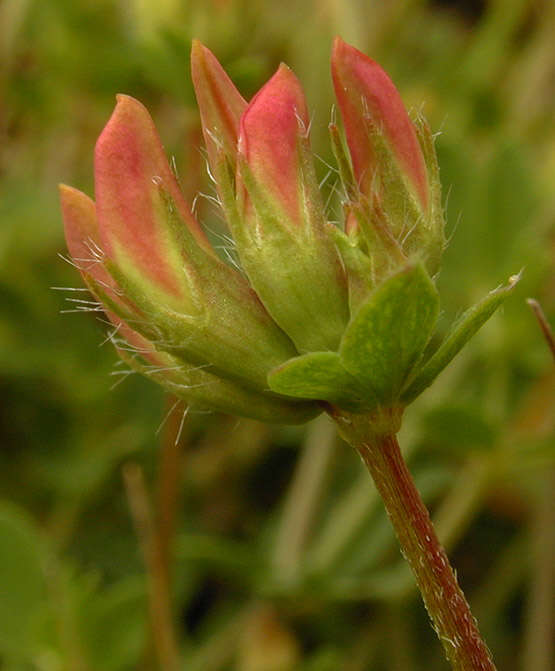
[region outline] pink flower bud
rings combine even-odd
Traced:
[[[213,170],[219,155],[222,150],[235,166],[240,117],[247,106],[246,102],[237,90],[228,76],[212,52],[198,40],[193,40],[191,54],[191,72],[201,118],[204,137],[210,164]]]
[[[167,215],[163,210],[160,195],[161,186],[173,200],[180,216],[200,246],[211,252],[210,246],[202,230],[194,219],[171,171],[152,119],[143,105],[131,97],[119,95],[115,110],[97,142],[95,154],[95,182],[98,224],[102,246],[106,254],[123,270],[144,278],[160,291],[179,299],[187,295],[180,252],[167,225]]]
[[[241,118],[239,141],[239,152],[259,188],[263,189],[267,198],[285,214],[289,223],[301,225],[303,213],[299,141],[308,136],[309,119],[304,94],[299,81],[293,73],[286,65],[282,64],[274,75],[253,98]]]
[[[238,378],[258,388],[264,388],[270,360],[282,361],[295,351],[291,341],[278,329],[242,275],[219,259],[214,253],[185,202],[165,157],[153,123],[145,108],[132,98],[120,95],[115,111],[97,143],[95,162],[98,224],[102,246],[106,255],[105,266],[130,299],[139,306],[145,317],[142,323],[130,324],[147,339],[156,338],[156,346],[200,365],[210,363],[223,374]],[[230,354],[231,350],[248,352],[248,359]],[[114,312],[127,321],[127,313],[111,305]],[[206,337],[209,323],[211,337]]]
[[[423,154],[415,130],[398,92],[390,78],[378,64],[364,54],[337,37],[334,42],[331,63],[335,93],[342,116],[355,175],[362,193],[369,196],[373,187],[378,167],[375,148],[372,143],[372,130],[382,133],[415,195],[418,199],[422,211],[427,213],[429,206],[429,190],[427,170]]]
[[[290,69],[282,64],[274,75],[253,98],[241,118],[239,142],[238,171],[236,182],[238,219],[233,231],[241,262],[253,287],[276,322],[291,338],[300,351],[329,350],[336,348],[348,320],[347,289],[339,254],[325,231],[325,217],[308,138],[309,118],[305,98],[300,83]]]

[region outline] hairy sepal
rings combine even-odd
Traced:
[[[309,402],[287,401],[267,392],[259,393],[228,380],[220,378],[201,365],[190,364],[165,352],[146,352],[138,347],[135,352],[120,348],[119,355],[132,369],[159,384],[168,391],[185,401],[191,408],[216,411],[253,419],[269,423],[288,424],[301,424],[311,419],[322,411],[317,404]]]
[[[210,364],[219,375],[240,380],[244,384],[260,390],[267,389],[266,376],[268,371],[297,353],[293,344],[272,320],[255,294],[240,274],[201,248],[184,225],[169,193],[160,188],[158,196],[165,210],[169,228],[182,248],[184,261],[182,269],[194,291],[198,308],[190,312],[177,309],[170,303],[159,301],[132,276],[124,274],[116,264],[107,263],[107,268],[128,297],[137,305],[146,316],[144,329],[155,328],[160,335],[156,348],[178,355],[199,364]],[[143,328],[139,323],[137,330]]]
[[[255,97],[243,115],[239,143],[238,172],[236,181],[237,203],[237,216],[234,234],[240,259],[252,285],[273,318],[291,338],[299,351],[336,350],[348,319],[347,286],[338,252],[325,231],[325,217],[308,137],[308,117],[303,93],[297,80],[286,66],[281,66],[277,73]]]

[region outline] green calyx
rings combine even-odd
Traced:
[[[292,397],[324,401],[332,406],[331,414],[345,412],[368,415],[378,432],[397,431],[393,425],[397,422],[403,409],[427,388],[465,344],[491,316],[515,287],[519,277],[512,278],[508,285],[495,290],[466,312],[455,324],[441,345],[431,354],[428,347],[439,313],[439,295],[424,265],[409,263],[375,287],[354,314],[344,333],[337,352],[317,352],[291,359],[272,370],[268,376],[269,386],[274,392]]]
[[[302,424],[311,419],[321,412],[321,408],[315,403],[308,401],[303,401],[281,398],[270,392],[257,392],[230,380],[222,378],[214,374],[201,365],[194,365],[180,358],[165,353],[157,353],[158,363],[154,364],[146,360],[140,351],[132,352],[118,348],[119,355],[133,370],[156,382],[172,394],[186,401],[189,406],[196,409],[211,410],[247,417],[268,423],[291,424]]]
[[[140,307],[145,319],[132,324],[135,330],[153,341],[157,349],[182,358],[196,365],[210,365],[210,370],[221,377],[238,381],[242,385],[261,392],[267,389],[266,377],[269,370],[296,354],[294,345],[272,320],[244,278],[233,269],[200,248],[182,221],[167,192],[159,189],[168,228],[172,231],[175,245],[180,248],[183,261],[182,268],[190,290],[182,310],[175,304],[164,300],[151,291],[150,285],[123,271],[109,260],[104,265],[127,297]],[[129,319],[119,305],[113,305],[113,311],[124,320]],[[196,310],[189,309],[192,303]]]
[[[298,159],[298,194],[299,208],[297,220],[293,220],[280,204],[269,197],[244,160],[239,159],[240,172],[251,206],[250,215],[242,211],[234,233],[239,258],[251,284],[275,322],[288,334],[301,353],[325,349],[336,349],[349,318],[347,286],[339,254],[333,242],[325,232],[325,218],[319,190],[312,163],[312,155],[305,139],[301,137],[297,141]]]
[[[338,352],[319,352],[295,358],[276,368],[268,376],[269,388],[278,393],[299,397],[324,400],[347,410],[370,411],[381,406],[388,407],[398,402],[405,381],[418,362],[433,330],[439,309],[439,299],[435,287],[421,264],[405,267],[375,288],[353,316],[342,337]]]

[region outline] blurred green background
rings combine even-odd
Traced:
[[[331,425],[322,417],[306,427],[271,427],[215,414],[189,414],[181,427],[183,407],[146,380],[122,373],[99,312],[74,311],[76,293],[51,287],[81,287],[77,272],[58,255],[65,253],[56,187],[61,180],[93,194],[92,157],[95,140],[111,112],[117,91],[137,96],[150,109],[188,197],[209,192],[188,62],[191,39],[197,36],[215,52],[246,98],[285,60],[303,81],[313,116],[313,142],[324,178],[331,155],[326,135],[333,104],[328,62],[332,37],[338,34],[380,62],[396,82],[408,107],[423,109],[437,135],[450,242],[439,281],[443,305],[440,331],[463,309],[524,267],[523,279],[512,298],[407,414],[401,438],[412,470],[498,664],[502,670],[547,671],[553,668],[555,565],[555,377],[551,356],[525,298],[538,298],[552,324],[555,320],[555,45],[555,4],[549,0],[306,0],[0,0],[0,669],[8,671],[228,671],[438,671],[447,667],[371,483],[354,453],[336,439]],[[199,217],[209,227],[218,227],[217,214],[207,197],[198,199]]]

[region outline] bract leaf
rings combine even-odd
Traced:
[[[520,274],[512,277],[507,285],[499,288],[491,292],[478,303],[467,310],[454,324],[450,332],[444,341],[431,357],[423,364],[408,383],[402,394],[402,400],[408,403],[412,401],[426,389],[472,337],[491,316],[513,290],[520,278]]]
[[[342,365],[367,389],[372,392],[381,405],[396,401],[407,377],[418,361],[432,333],[439,312],[439,297],[435,287],[422,264],[408,266],[379,285],[355,315],[344,334],[339,351]]]
[[[367,409],[376,404],[374,399],[370,398],[368,393],[353,376],[348,373],[342,365],[338,354],[333,352],[315,352],[291,359],[270,372],[268,376],[268,382],[272,391],[281,394],[300,398],[325,400],[347,409],[357,410],[363,408]]]

